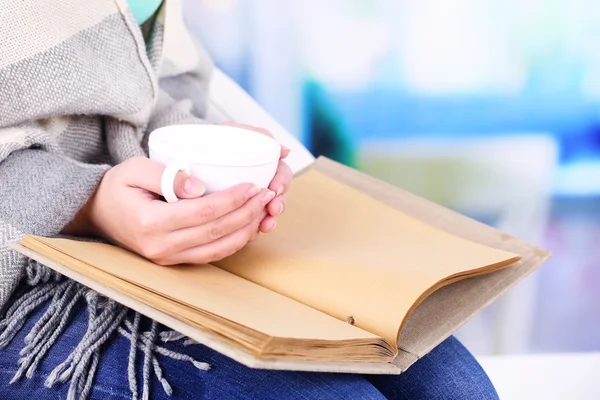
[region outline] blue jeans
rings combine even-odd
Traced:
[[[151,385],[151,398],[158,399],[331,399],[409,399],[413,400],[424,399],[498,399],[496,391],[482,369],[473,357],[455,338],[451,337],[416,363],[406,372],[398,376],[373,376],[252,370],[201,345],[183,346],[182,341],[166,343],[165,347],[188,354],[200,361],[206,361],[212,365],[211,371],[202,371],[187,363],[164,357],[159,358],[165,376],[173,387],[173,395],[168,397],[154,376]],[[41,400],[66,398],[68,384],[59,385],[49,389],[44,387],[44,381],[55,366],[62,362],[77,344],[87,328],[87,315],[82,306],[76,313],[76,317],[40,365],[32,379],[23,379],[16,383],[8,385],[15,372],[20,350],[23,346],[24,338],[44,310],[39,310],[7,348],[0,350],[0,399],[31,399]],[[104,345],[91,399],[131,399],[127,375],[128,358],[130,343],[123,336],[116,335]],[[139,365],[138,377],[143,373]]]

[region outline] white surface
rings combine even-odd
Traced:
[[[600,353],[568,353],[561,354],[519,355],[485,356],[477,358],[495,386],[501,400],[600,400],[600,380],[598,376],[600,369]]]
[[[163,171],[161,178],[161,193],[165,199],[169,203],[173,203],[179,200],[174,192],[174,188],[175,178],[180,169],[189,175],[191,172],[187,167],[183,166],[179,166],[174,164],[169,164],[171,165],[167,165]]]
[[[177,201],[172,189],[177,170],[182,170],[205,183],[207,194],[223,190],[241,183],[252,183],[262,188],[268,187],[276,172],[280,156],[281,148],[277,142],[268,136],[244,129],[225,126],[203,125],[180,125],[161,128],[152,132],[149,139],[149,150],[151,159],[170,167],[165,170],[161,183],[162,194],[170,202]]]
[[[185,163],[204,164],[219,166],[250,166],[266,164],[279,159],[281,148],[277,142],[266,135],[249,130],[230,126],[204,125],[175,125],[161,128],[151,132],[149,139],[149,148]]]
[[[287,131],[276,121],[245,91],[219,69],[214,70],[210,85],[210,94],[207,115],[207,119],[213,123],[226,122],[235,122],[264,128],[268,130],[278,142],[291,149],[291,153],[285,160],[292,170],[295,173],[305,168],[314,162],[314,157],[293,134]]]

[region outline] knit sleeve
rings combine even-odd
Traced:
[[[205,120],[209,97],[210,82],[214,68],[212,61],[204,51],[202,47],[198,44],[198,64],[193,68],[164,76],[159,81],[159,89],[157,101],[147,131],[150,132],[155,129],[168,125],[191,124],[204,124],[209,122]],[[164,63],[169,64],[168,60]]]
[[[195,113],[194,112],[195,102],[189,98],[174,99],[166,92],[162,89],[159,93],[158,99],[146,130],[146,135],[159,128],[170,125],[193,124],[204,124],[209,123]]]
[[[0,311],[3,309],[20,280],[27,262],[27,258],[8,247],[8,243],[17,241],[27,234],[35,234],[45,236],[56,236],[70,222],[94,191],[109,166],[82,164],[41,148],[29,147],[12,151],[0,161]],[[0,143],[0,154],[3,147]]]
[[[34,148],[28,148],[13,152],[0,163],[0,243],[8,239],[1,237],[2,232],[13,232],[13,237],[25,234],[33,234],[50,236],[57,235],[69,223],[95,190],[109,166],[85,164],[69,159],[58,154]]]

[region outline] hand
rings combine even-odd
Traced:
[[[285,208],[285,194],[289,189],[293,176],[292,172],[285,162],[280,161],[276,174],[268,188],[276,193],[276,197],[268,204],[267,209],[269,215],[264,219],[260,225],[261,232],[266,233],[272,231],[276,225],[275,217],[281,214]],[[222,125],[235,127],[254,131],[268,136],[273,137],[268,130],[261,128],[235,123],[228,122],[220,124]],[[281,145],[281,151],[280,160],[284,159],[290,154],[290,149]]]
[[[137,157],[128,160],[110,169],[105,175],[96,191],[72,223],[62,231],[68,234],[96,234],[133,251],[161,265],[171,265],[185,263],[207,263],[220,260],[236,252],[257,237],[260,223],[266,215],[265,206],[275,198],[275,193],[266,189],[260,189],[250,184],[242,184],[220,192],[200,197],[205,191],[201,182],[180,172],[175,181],[174,187],[176,195],[183,200],[173,203],[167,203],[159,199],[161,175],[165,167],[144,157]]]

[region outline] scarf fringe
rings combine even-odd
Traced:
[[[26,281],[29,287],[12,304],[0,321],[0,349],[8,346],[16,336],[34,312],[48,302],[49,306],[28,333],[25,338],[18,362],[18,369],[10,383],[15,383],[24,378],[31,379],[41,362],[66,329],[76,307],[83,300],[87,306],[88,320],[87,330],[79,343],[61,364],[55,367],[45,381],[45,386],[50,388],[56,385],[69,383],[67,400],[87,399],[91,393],[95,376],[101,355],[101,347],[116,331],[130,341],[130,349],[128,359],[128,378],[132,399],[139,399],[139,391],[136,374],[136,365],[138,349],[143,355],[142,393],[140,397],[144,400],[150,399],[151,376],[153,372],[167,396],[173,395],[173,389],[165,377],[156,355],[157,353],[175,360],[192,363],[197,369],[204,371],[210,370],[210,365],[196,360],[188,355],[176,352],[156,344],[157,339],[164,342],[186,339],[185,336],[173,331],[158,332],[158,322],[152,321],[149,332],[140,332],[141,315],[71,280],[65,279],[55,272],[34,262],[30,262],[26,270]],[[134,316],[131,320],[127,318],[128,313]]]

